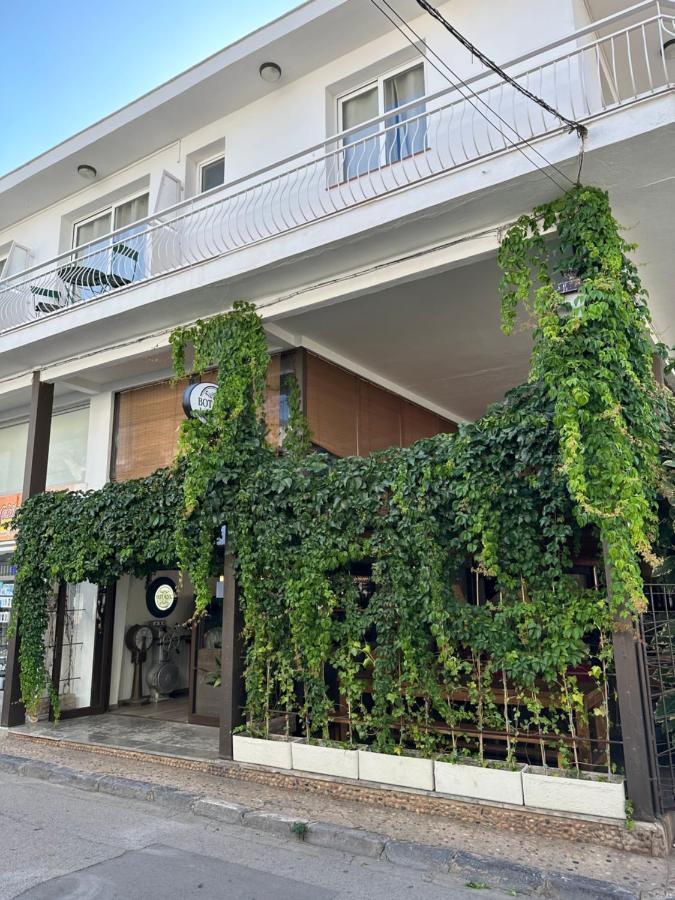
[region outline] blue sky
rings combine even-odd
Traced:
[[[0,35],[0,82],[3,86],[3,98],[0,107],[0,174],[6,173],[240,37],[298,5],[301,0],[257,0],[248,3],[235,0],[73,0],[7,0]]]

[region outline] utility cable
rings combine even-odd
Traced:
[[[471,97],[463,94],[459,84],[467,91],[497,119],[513,133],[520,142],[526,145],[531,152],[535,154],[549,167],[553,169],[573,187],[576,183],[564,172],[548,159],[497,112],[464,81],[429,45],[415,30],[391,5],[387,0],[380,0],[403,24],[427,50],[448,72],[443,71],[427,56],[422,53],[417,44],[385,10],[374,0],[370,2],[378,9],[425,60],[429,64],[440,74],[485,121],[501,135],[505,142],[522,154],[526,160],[548,178],[560,190],[564,192],[569,189],[561,184],[548,172],[534,160],[529,157],[523,148],[516,143],[475,104]]]
[[[587,128],[582,124],[565,116],[545,101],[524,87],[460,33],[439,11],[426,0],[417,0],[418,5],[439,22],[447,30],[482,63],[515,89],[567,125],[582,138],[587,135]]]

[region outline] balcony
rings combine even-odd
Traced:
[[[418,99],[225,186],[186,201],[0,281],[0,334],[110,293],[131,290],[150,281],[260,243],[480,161],[512,151],[515,146],[540,166],[536,142],[567,129],[560,120],[487,70],[468,81]],[[675,38],[675,2],[647,0],[504,65],[513,79],[571,120],[585,122],[675,88],[675,61],[666,59],[662,45]]]

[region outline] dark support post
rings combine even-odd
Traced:
[[[221,710],[219,734],[219,754],[222,759],[233,759],[233,729],[243,722],[244,691],[243,680],[243,618],[234,573],[232,555],[226,553],[224,568],[223,621],[222,638],[221,669],[223,704]]]
[[[620,716],[627,794],[633,805],[635,819],[653,822],[659,814],[657,782],[652,741],[653,727],[646,687],[642,650],[638,632],[630,619],[617,617],[613,633],[613,644],[617,692]],[[611,602],[612,588],[612,577],[607,561],[607,547],[603,546],[608,596]]]
[[[46,485],[54,386],[40,380],[40,372],[34,372],[33,377],[27,448],[22,497],[22,502],[35,495],[44,492]],[[5,728],[25,723],[25,709],[20,699],[19,656],[20,641],[16,633],[9,641],[6,670],[4,698],[0,722]]]

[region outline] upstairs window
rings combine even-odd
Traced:
[[[76,249],[84,244],[90,245],[76,253],[76,262],[63,267],[59,274],[69,290],[77,294],[78,299],[85,299],[115,287],[121,287],[143,277],[145,270],[145,235],[140,233],[144,226],[136,223],[148,216],[148,193],[138,196],[114,205],[75,225],[73,235],[73,244]],[[109,237],[112,230],[117,232],[113,237]]]
[[[399,112],[394,111],[425,96],[424,65],[419,65],[385,76],[343,97],[338,100],[339,126],[342,131],[355,128],[354,132],[343,139],[344,152],[343,171],[345,179],[353,178],[383,166],[398,162],[426,148],[426,131],[425,104],[421,103]],[[385,135],[382,123],[366,124],[360,130],[357,126],[389,112],[395,113],[384,121]]]
[[[200,192],[203,193],[224,184],[224,156],[220,156],[202,163],[199,168],[199,174]]]
[[[0,280],[2,277],[3,271],[5,267],[6,263],[6,258],[0,258]]]

